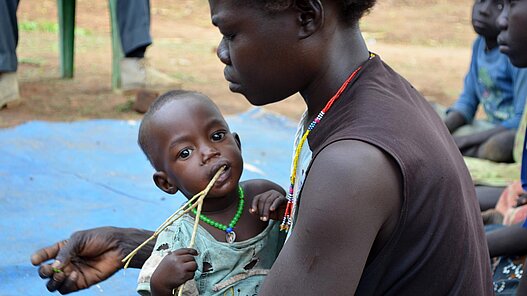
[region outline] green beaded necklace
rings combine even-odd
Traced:
[[[226,232],[226,240],[229,244],[235,242],[236,235],[233,229],[241,216],[244,206],[244,192],[240,184],[238,188],[239,196],[239,201],[237,210],[233,218],[228,225],[228,226],[213,220],[209,218],[202,214],[199,216],[200,220],[214,227]],[[191,210],[196,216],[197,210],[195,208]]]

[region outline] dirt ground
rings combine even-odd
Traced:
[[[75,60],[75,78],[68,80],[60,79],[56,0],[24,0],[19,3],[18,15],[20,40],[18,48],[19,66],[18,73],[23,104],[15,108],[0,110],[0,127],[14,126],[30,120],[66,121],[100,118],[138,119],[141,115],[131,110],[131,99],[111,90],[111,47],[108,1],[77,0],[77,10]],[[454,101],[462,86],[463,77],[468,67],[472,42],[475,36],[470,23],[470,11],[473,0],[379,0],[377,6],[361,23],[365,38],[371,50],[380,54],[390,65],[404,76],[429,99],[447,105]],[[231,93],[223,76],[223,67],[215,55],[215,48],[221,36],[210,23],[207,0],[151,0],[152,25],[151,32],[155,43],[146,51],[150,65],[166,73],[180,82],[183,88],[197,90],[209,95],[227,115],[245,111],[251,106],[240,95]],[[296,120],[303,111],[303,105],[298,95],[288,100],[265,108],[283,114]]]

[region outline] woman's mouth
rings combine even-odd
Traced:
[[[229,67],[225,67],[224,70],[224,76],[225,80],[227,80],[229,84],[229,89],[233,92],[239,92],[239,91],[241,88],[241,86],[233,76],[231,73],[232,72]]]
[[[231,82],[235,81],[234,80],[232,76],[230,68],[226,67],[224,69],[224,77],[227,81],[231,83]]]

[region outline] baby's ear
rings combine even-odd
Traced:
[[[168,181],[166,173],[162,171],[158,171],[153,174],[153,178],[154,182],[158,188],[165,192],[169,194],[173,194],[177,193],[178,189],[177,187],[173,185]]]
[[[237,145],[241,152],[241,141],[239,135],[235,132],[232,133],[232,134],[235,140]]]

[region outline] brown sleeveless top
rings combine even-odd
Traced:
[[[375,146],[391,156],[398,163],[403,179],[403,198],[397,226],[390,239],[379,252],[370,256],[355,295],[493,295],[490,262],[480,212],[471,178],[460,153],[443,123],[429,104],[407,81],[376,57],[366,63],[359,74],[307,139],[314,158],[329,144],[342,140],[359,140]],[[382,183],[382,175],[377,178]]]

